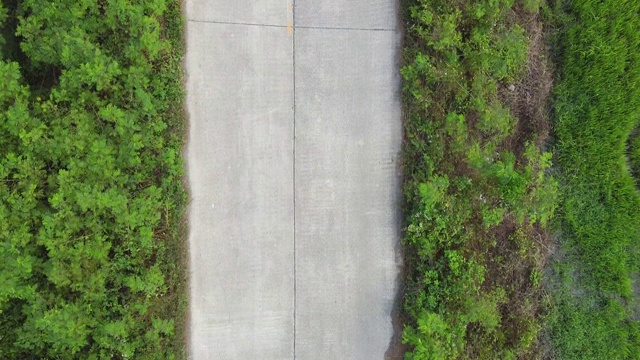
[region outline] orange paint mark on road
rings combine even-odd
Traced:
[[[288,13],[287,20],[288,18],[287,25],[287,32],[288,36],[291,36],[293,32],[293,6],[292,2],[289,2],[288,5]]]

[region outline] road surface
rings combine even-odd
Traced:
[[[401,115],[399,93],[398,55],[400,40],[396,0],[213,0],[186,0],[187,34],[187,106],[190,122],[187,162],[191,192],[189,245],[190,251],[190,352],[192,359],[380,359],[389,358],[395,332],[393,316],[400,281],[401,261],[399,250]]]

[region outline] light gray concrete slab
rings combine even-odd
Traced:
[[[292,6],[293,0],[187,0],[185,5],[188,20],[235,23],[242,23],[272,25],[286,26],[292,22]]]
[[[191,355],[193,359],[293,359],[294,323],[293,142],[293,59],[292,40],[285,28],[263,27],[189,22],[187,28],[187,107],[190,117],[190,136],[187,152],[188,171],[192,200],[189,212]]]
[[[394,333],[392,321],[400,262],[398,251],[399,233],[399,197],[400,180],[398,164],[402,136],[399,94],[399,79],[396,55],[399,37],[395,32],[306,29],[297,28],[295,33],[296,55],[296,210],[296,359],[383,359]]]
[[[295,0],[295,21],[297,27],[325,27],[342,28],[375,29],[394,29],[398,26],[399,0],[352,0],[348,1],[342,0]]]
[[[395,32],[397,12],[395,1],[375,0],[331,1],[296,0],[294,30],[292,0],[187,0],[187,97],[190,126],[187,159],[192,201],[189,212],[190,282],[190,350],[192,359],[383,359],[393,335],[392,312],[398,288],[399,260],[399,175],[397,165],[401,141],[401,124],[397,56],[399,37]]]

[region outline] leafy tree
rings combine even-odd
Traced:
[[[0,292],[0,329],[5,330],[0,338],[0,357],[9,359],[38,358],[172,358],[181,355],[176,345],[175,317],[178,305],[170,304],[179,274],[176,255],[169,252],[166,234],[171,231],[169,213],[179,219],[184,195],[180,182],[182,167],[179,155],[181,146],[180,31],[178,2],[153,1],[25,0],[18,2],[14,16],[18,16],[17,36],[25,61],[0,63],[0,277],[4,280]],[[0,21],[8,13],[0,9]]]

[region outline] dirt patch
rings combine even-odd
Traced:
[[[507,301],[500,306],[501,317],[504,322],[502,326],[512,331],[510,339],[527,338],[525,332],[538,333],[527,354],[521,354],[523,358],[538,359],[549,353],[548,345],[533,324],[542,322],[545,310],[542,306],[544,293],[540,283],[547,264],[554,251],[554,244],[547,231],[538,224],[519,226],[511,214],[506,216],[505,221],[491,230],[488,237],[497,243],[487,255],[487,274],[485,286],[489,289],[501,288],[505,290]],[[544,149],[549,138],[550,125],[549,114],[549,102],[553,81],[544,29],[540,15],[528,13],[519,6],[512,13],[513,21],[524,28],[529,38],[529,46],[525,74],[514,83],[501,85],[498,91],[499,98],[518,121],[513,133],[504,141],[502,149],[512,151],[522,165],[524,161],[525,146],[529,141],[537,147]]]
[[[550,126],[549,117],[549,99],[553,82],[552,72],[549,65],[549,50],[546,43],[543,23],[540,14],[532,14],[517,6],[512,14],[514,21],[524,28],[529,38],[529,45],[525,75],[512,84],[502,84],[498,91],[500,100],[509,108],[511,112],[518,120],[514,133],[506,139],[505,144],[506,148],[511,149],[519,156],[523,154],[525,144],[530,140],[538,147],[544,147],[549,135]]]

